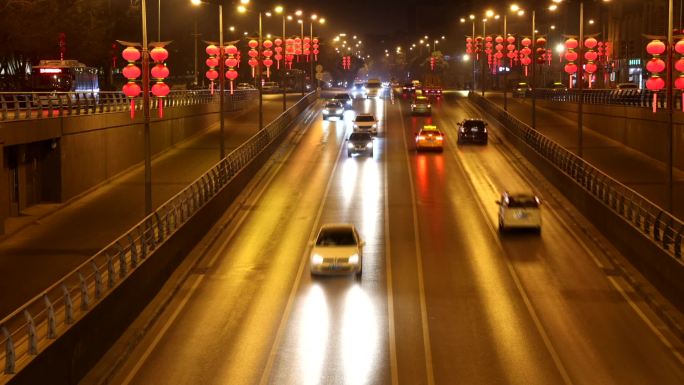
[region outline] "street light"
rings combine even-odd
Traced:
[[[285,45],[286,37],[286,20],[288,17],[291,21],[291,16],[286,17],[284,10],[284,6],[279,5],[274,8],[274,13],[282,15],[282,41]],[[285,67],[284,65],[281,71],[281,82],[282,98],[283,112],[285,112],[287,108],[286,96],[285,79],[283,72],[285,72]]]
[[[142,80],[144,129],[144,159],[145,181],[145,214],[148,215],[152,213],[152,196],[151,173],[151,146],[150,123],[150,95],[149,78],[150,74],[149,65],[149,56],[147,36],[146,0],[141,0],[141,7],[142,29],[142,47],[141,51],[142,61]]]

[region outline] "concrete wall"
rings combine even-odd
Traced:
[[[668,123],[666,110],[659,110],[655,114],[648,108],[639,107],[619,106],[583,104],[583,126],[597,132],[621,143],[659,161],[666,163],[667,159]],[[678,111],[674,115],[674,163],[677,168],[684,169],[684,114]],[[558,102],[546,100],[537,100],[537,106],[553,111],[566,118],[576,121],[578,103]]]

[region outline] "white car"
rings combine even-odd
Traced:
[[[355,118],[353,122],[353,132],[368,132],[372,134],[377,134],[377,124],[378,122],[375,117],[371,114],[358,114]]]
[[[326,224],[321,227],[316,238],[312,243],[312,248],[310,256],[310,271],[312,275],[334,275],[354,273],[359,278],[362,273],[363,248],[365,243],[361,238],[358,232],[353,224]]]
[[[499,231],[503,232],[508,229],[519,228],[530,228],[540,232],[542,222],[540,206],[542,201],[535,195],[531,193],[512,193],[504,192],[501,196],[500,200],[495,202],[499,205],[499,210],[498,221]]]

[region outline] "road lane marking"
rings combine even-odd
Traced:
[[[422,255],[420,244],[420,237],[418,225],[418,215],[416,201],[418,198],[416,194],[408,151],[408,143],[406,139],[406,132],[401,103],[399,105],[401,120],[402,135],[405,151],[405,156],[412,199],[413,222],[415,242],[415,248],[417,263],[417,270],[419,289],[419,294],[421,313],[422,334],[424,343],[425,363],[426,367],[427,385],[435,385],[434,377],[429,328],[427,313],[426,298],[425,294]]]
[[[190,299],[207,275],[202,273],[195,280],[177,307],[164,324],[153,340],[125,378],[121,385],[128,385],[133,379],[161,340],[166,334],[169,328],[184,309]],[[278,162],[275,168],[271,172],[265,184],[258,180],[253,190],[261,184],[261,188],[256,191],[256,194],[248,193],[249,201],[257,202],[262,197],[274,178],[278,175],[279,170],[284,166],[285,162]],[[216,250],[223,250],[226,246],[233,238],[251,212],[238,209],[244,204],[236,205],[237,210],[242,212],[242,214],[230,231],[228,235]],[[219,256],[223,256],[223,253],[215,252],[213,256],[208,261],[206,265],[213,266]],[[221,235],[220,231],[211,242],[209,248],[204,252],[209,252],[213,245],[213,242]],[[294,149],[294,145],[288,152],[286,158],[290,156]],[[299,133],[295,136],[302,136]],[[201,257],[197,262],[201,262]]]
[[[304,252],[300,259],[300,263],[297,274],[289,295],[288,300],[279,325],[261,378],[258,384],[263,385],[268,384],[275,362],[275,358],[292,311],[292,307],[294,303],[297,291],[300,285],[304,269],[309,256],[310,250],[306,247]],[[326,185],[323,196],[319,205],[312,229],[307,239],[307,242],[312,240],[319,226],[320,221],[329,192],[343,151],[345,142],[342,140],[329,178]],[[343,133],[343,139],[346,134],[346,127]]]
[[[384,214],[385,228],[385,255],[387,286],[388,325],[389,341],[391,384],[398,385],[398,370],[396,350],[396,342],[394,318],[394,306],[391,255],[389,217],[389,200],[388,196],[389,192],[388,183],[388,147],[387,143],[388,133],[387,103],[384,103],[384,116],[385,120],[384,129],[384,138],[386,145],[383,153],[384,157],[384,200],[385,210]],[[399,119],[404,119],[401,115]]]
[[[613,277],[604,275],[610,283],[620,294],[637,315],[674,356],[680,363],[684,364],[684,357],[654,323],[628,294],[618,280]],[[603,270],[607,267],[596,254],[588,245],[583,238],[575,229],[568,225],[557,210],[546,210],[547,214],[555,218],[562,228],[563,228],[576,240],[580,246],[590,257],[599,269]],[[530,169],[527,159],[520,155],[516,155],[514,161],[509,162],[517,169],[519,175],[531,186],[537,185],[526,172],[520,168]],[[556,198],[557,192],[557,188],[540,175],[543,181],[546,185],[544,188],[549,191],[551,195],[557,202],[560,209],[566,212],[568,219],[581,227],[575,218],[575,215],[568,212],[568,208]],[[506,159],[511,160],[513,154],[509,151],[499,151]],[[606,258],[612,265],[616,265],[612,258],[603,251],[602,256]],[[590,237],[589,241],[593,242],[600,250],[603,247],[598,244],[598,241]],[[512,149],[508,142],[501,140],[501,144],[508,149]],[[624,274],[629,274],[622,269],[624,268],[618,266],[617,269]],[[493,120],[497,129],[500,124],[495,120]],[[629,287],[632,287],[628,282],[624,283]],[[537,169],[533,168],[536,173],[540,173]]]
[[[564,384],[569,385],[573,384],[567,371],[561,360],[559,355],[552,343],[551,340],[534,308],[532,303],[522,284],[518,275],[504,248],[498,233],[494,228],[495,225],[492,218],[489,216],[481,196],[477,192],[467,171],[466,166],[459,151],[449,152],[455,158],[464,177],[468,181],[467,186],[477,198],[476,201],[484,217],[492,225],[487,227],[501,252],[507,258],[503,258],[518,291],[539,334],[557,369],[563,380]],[[447,135],[447,139],[453,144],[454,140]],[[485,174],[483,177],[489,179]],[[517,170],[519,175],[521,170]]]

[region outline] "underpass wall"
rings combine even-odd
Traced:
[[[63,121],[62,134],[60,139],[62,187],[61,194],[61,201],[65,201],[77,196],[143,162],[144,158],[144,128],[141,111],[136,111],[136,118],[132,122],[127,112],[72,117]],[[218,123],[218,105],[207,104],[165,109],[163,119],[158,119],[156,110],[151,111],[151,120],[150,124],[152,156],[158,155],[186,139],[207,129],[212,125]]]
[[[651,109],[641,107],[619,106],[591,104],[583,104],[583,127],[591,129],[609,138],[619,142],[660,162],[667,163],[668,124],[667,110],[660,109],[655,115]],[[684,114],[676,111],[673,116],[674,126],[674,164],[676,168],[684,169]],[[547,109],[565,118],[577,122],[578,103],[562,102],[538,99],[536,102],[539,107]]]

